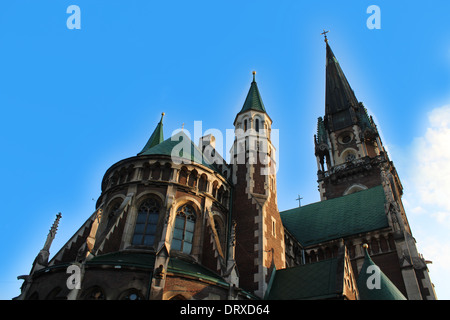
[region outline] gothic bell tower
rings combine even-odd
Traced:
[[[415,300],[422,300],[435,299],[435,292],[429,276],[425,260],[418,252],[401,198],[403,193],[403,188],[395,167],[383,146],[376,124],[362,103],[358,101],[343,72],[329,44],[324,31],[326,47],[326,79],[325,116],[318,118],[317,133],[314,137],[315,148],[318,170],[318,181],[321,201],[336,198],[367,189],[382,186],[384,192],[385,210],[389,226],[388,230],[378,230],[379,235],[392,239],[387,253],[379,252],[379,268],[390,271],[397,270],[396,284],[404,292],[408,299]],[[356,235],[349,243],[362,243],[368,239],[373,238],[374,234],[363,233]],[[360,210],[368,209],[362,206]]]
[[[235,138],[230,157],[232,163],[233,173],[232,177],[234,186],[232,219],[236,222],[236,261],[240,277],[239,282],[242,288],[262,298],[267,288],[271,272],[275,269],[285,268],[284,231],[277,205],[275,165],[275,149],[271,141],[272,121],[265,109],[255,79],[255,72],[253,72],[253,79],[247,97],[241,110],[237,115],[234,122],[235,130]]]
[[[318,181],[321,200],[326,200],[373,187],[381,184],[379,169],[380,163],[388,161],[386,153],[383,146],[376,126],[371,116],[369,116],[363,103],[358,101],[326,39],[326,82],[325,115],[318,118],[317,133],[314,137],[315,148],[318,170]]]

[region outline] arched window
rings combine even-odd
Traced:
[[[356,159],[356,151],[353,149],[348,149],[342,153],[342,159],[346,162],[350,162]]]
[[[123,199],[116,199],[109,205],[106,211],[108,216],[108,219],[111,219],[115,214],[120,207],[121,203],[122,203]]]
[[[188,175],[188,171],[186,167],[182,167],[179,173],[178,183],[185,185],[187,184]]]
[[[170,181],[171,176],[172,172],[172,169],[170,164],[168,163],[167,162],[164,166],[162,177],[162,180],[165,181]]]
[[[151,176],[153,180],[160,180],[161,174],[161,167],[159,163],[157,162],[151,167],[152,171]]]
[[[215,199],[217,195],[218,186],[218,182],[216,181],[213,182],[212,191],[212,195]]]
[[[131,289],[123,293],[119,299],[120,300],[142,300],[144,299],[143,295],[137,290],[135,289]]]
[[[156,229],[158,220],[160,207],[158,201],[152,198],[150,198],[143,202],[139,208],[137,218],[133,239],[132,244],[135,245],[148,245],[150,246],[154,244],[155,238]]]
[[[256,119],[255,122],[255,131],[258,132],[259,132],[259,119]]]
[[[197,179],[198,173],[194,168],[194,171],[193,169],[189,175],[188,180],[188,185],[191,187],[195,187],[197,182]]]
[[[199,180],[199,191],[203,191],[203,192],[207,191],[207,176],[204,174],[202,174]]]
[[[244,120],[244,132],[248,131],[247,130],[247,120]]]
[[[193,240],[194,231],[195,223],[195,212],[191,205],[184,205],[177,209],[177,217],[176,215],[174,230],[172,242],[172,249],[178,251],[189,254],[191,253]]]
[[[95,286],[87,290],[82,296],[83,296],[83,300],[106,300],[105,294],[104,294],[103,290],[99,287]]]

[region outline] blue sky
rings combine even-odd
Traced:
[[[250,85],[253,69],[267,111],[280,134],[279,165],[277,180],[279,210],[286,210],[298,206],[297,195],[302,194],[302,204],[319,201],[313,141],[317,118],[324,114],[325,68],[325,45],[320,34],[323,29],[329,30],[330,44],[358,99],[363,102],[375,119],[385,144],[402,180],[407,214],[420,251],[432,264],[428,266],[439,299],[450,299],[450,199],[450,183],[445,180],[450,174],[450,38],[448,34],[450,3],[446,0],[420,1],[256,1],[144,1],[23,0],[3,2],[0,9],[0,106],[2,113],[0,130],[2,181],[0,188],[1,213],[0,238],[3,260],[0,266],[0,300],[18,296],[21,283],[15,277],[28,273],[35,257],[44,244],[49,229],[57,213],[63,212],[59,230],[51,250],[52,255],[61,247],[94,210],[103,174],[113,163],[136,154],[141,150],[160,118],[161,112],[165,112],[164,127],[166,138],[185,122],[185,129],[193,131],[194,121],[202,121],[203,129],[231,129],[236,114],[242,106]],[[381,8],[381,30],[371,30],[366,27],[367,7],[374,4]],[[81,30],[69,30],[66,25],[68,6],[74,4],[81,8]]]

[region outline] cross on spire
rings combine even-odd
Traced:
[[[324,35],[324,39],[325,37],[324,41],[327,42],[328,41],[327,36],[326,34],[330,32],[329,31],[325,31],[325,29],[322,30],[324,31],[320,34]]]

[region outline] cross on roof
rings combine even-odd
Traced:
[[[298,197],[299,198],[295,199],[299,201],[299,207],[301,207],[301,199],[303,199],[302,196],[301,198],[299,194]]]
[[[330,32],[329,31],[325,31],[323,28],[323,32],[320,34],[324,35],[325,40],[323,41],[327,42],[328,41],[327,36],[326,34]]]

